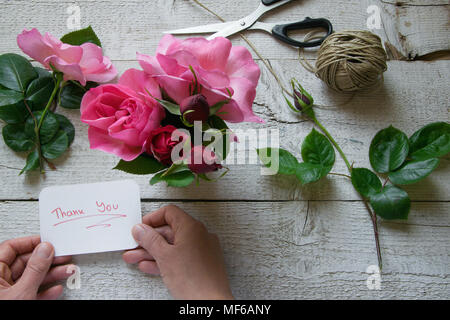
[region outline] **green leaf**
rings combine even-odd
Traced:
[[[406,164],[398,170],[389,174],[389,178],[392,183],[399,185],[407,185],[415,183],[427,177],[437,167],[439,163],[439,159],[435,158],[424,160],[406,162]]]
[[[415,160],[426,160],[432,158],[437,158],[445,155],[450,152],[450,124],[443,122],[436,122],[428,125],[419,130],[409,139],[410,143],[410,157]]]
[[[405,191],[394,186],[385,186],[379,193],[373,194],[370,198],[370,203],[374,210],[377,215],[387,220],[402,219],[407,220],[410,209],[410,199],[408,195]]]
[[[407,136],[403,132],[391,126],[378,132],[372,141],[370,146],[369,155],[370,162],[374,170],[379,173],[385,173],[393,171],[400,167],[407,157],[409,150],[409,144]]]
[[[43,110],[46,106],[55,87],[55,82],[51,76],[42,76],[35,79],[31,82],[26,91],[26,99],[30,106],[33,111],[39,110]]]
[[[150,185],[155,185],[155,184],[163,181],[162,176],[165,172],[166,171],[161,171],[163,172],[160,172],[154,175],[150,181]]]
[[[351,174],[351,180],[354,187],[363,197],[368,198],[373,195],[381,191],[382,187],[382,184],[380,180],[377,175],[368,169],[364,168],[353,168]]]
[[[101,47],[101,43],[99,39],[93,30],[91,26],[87,27],[87,28],[71,32],[63,36],[61,39],[62,42],[72,45],[76,45],[78,46],[84,43],[90,42],[95,44]]]
[[[49,143],[42,145],[41,150],[42,150],[42,154],[45,158],[50,159],[55,159],[59,157],[68,149],[69,145],[69,140],[67,134],[62,130],[60,130]]]
[[[69,82],[62,88],[60,96],[60,106],[67,109],[79,109],[81,104],[82,99],[85,93],[90,89],[99,85],[94,82],[88,82],[83,89],[79,86],[71,82]]]
[[[0,107],[2,106],[6,106],[15,104],[24,99],[22,93],[12,90],[4,88],[0,88]]]
[[[220,130],[228,130],[229,128],[226,123],[223,119],[216,115],[214,115],[209,117],[208,122],[211,128],[214,128]]]
[[[305,162],[298,164],[295,173],[300,182],[304,185],[310,183],[315,182],[326,176],[331,170],[332,166],[324,166],[320,164],[314,164]]]
[[[39,78],[46,77],[51,77],[52,75],[49,71],[43,68],[39,67],[34,67],[34,69],[37,73]]]
[[[34,143],[25,133],[24,124],[8,124],[2,128],[2,132],[3,138],[7,146],[13,150],[17,152],[21,152],[30,151],[34,147]]]
[[[297,168],[299,164],[297,159],[289,152],[283,149],[269,148],[262,148],[256,150],[261,161],[266,167],[271,168],[278,168],[277,173],[281,174],[290,175],[296,174]]]
[[[177,172],[167,176],[164,176],[163,179],[170,187],[186,187],[190,185],[195,179],[195,177],[193,173],[189,170],[185,170],[183,171]]]
[[[57,119],[53,113],[49,111],[46,115],[41,126],[40,131],[40,141],[41,145],[48,143],[51,139],[55,136],[59,129],[59,123]],[[35,138],[35,123],[33,117],[29,116],[26,120],[25,125],[25,132],[27,136],[33,139]],[[32,113],[36,119],[36,122],[39,123],[43,112],[41,111],[37,111]]]
[[[54,114],[54,115],[58,121],[59,125],[59,129],[63,130],[67,135],[68,137],[69,146],[73,143],[75,136],[75,129],[71,121],[64,116],[60,114]]]
[[[143,155],[142,155],[132,161],[127,161],[121,160],[113,169],[119,170],[128,173],[138,175],[143,175],[152,174],[163,170],[166,166],[157,161],[155,158]]]
[[[17,103],[12,105],[0,106],[0,119],[1,119],[7,123],[12,124],[19,124],[24,122],[29,113],[25,105],[23,100]]]
[[[325,167],[333,166],[335,161],[335,153],[332,145],[328,139],[323,135],[318,132],[314,129],[312,129],[311,133],[307,136],[302,145],[301,151],[303,160],[308,163],[321,165]]]
[[[39,76],[29,61],[25,58],[19,55],[11,53],[0,55],[0,85],[10,89],[24,93],[30,82]]]
[[[36,148],[34,151],[33,151],[28,155],[25,167],[22,169],[19,175],[23,174],[25,172],[32,171],[38,168],[39,166],[39,154]]]
[[[153,185],[160,182],[164,181],[169,185],[167,186],[176,187],[185,187],[191,184],[195,179],[195,177],[193,173],[189,170],[185,170],[173,173],[174,174],[168,175],[163,175],[168,171],[166,170],[155,174],[150,181],[150,184]]]
[[[172,114],[177,115],[181,115],[180,106],[176,104],[165,100],[161,100],[156,98],[153,98],[159,103],[169,112]]]

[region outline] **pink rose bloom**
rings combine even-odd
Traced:
[[[175,146],[181,142],[172,140],[172,133],[178,129],[171,125],[166,125],[168,126],[161,127],[151,132],[145,146],[146,152],[151,155],[160,162],[166,165],[172,165],[172,161],[171,156],[172,151]]]
[[[128,69],[121,77],[118,84],[107,84],[91,89],[84,95],[81,105],[81,120],[89,125],[88,135],[91,149],[98,149],[118,156],[125,161],[132,161],[145,151],[145,144],[152,131],[160,127],[161,123],[165,116],[165,111],[145,90],[149,91],[154,97],[161,98],[160,90],[156,82],[142,71],[134,69]]]
[[[85,43],[80,46],[74,46],[63,43],[58,39],[47,33],[43,37],[37,29],[34,28],[29,31],[25,30],[17,36],[17,42],[22,51],[33,59],[39,62],[48,69],[51,70],[50,64],[59,71],[64,73],[64,80],[75,80],[80,82],[84,86],[88,80],[102,83],[110,81],[116,77],[117,73],[109,58],[103,56],[102,49],[98,46],[92,43]]]
[[[203,38],[192,38],[184,40],[177,39],[171,35],[165,35],[160,42],[155,57],[149,56],[137,53],[137,58],[145,72],[152,76],[174,101],[179,104],[190,95],[189,86],[195,78],[188,66],[192,66],[195,72],[202,89],[200,93],[206,97],[209,106],[228,99],[229,95],[227,89],[232,93],[232,100],[218,111],[227,113],[218,115],[224,120],[235,123],[244,122],[264,122],[252,112],[252,107],[256,92],[256,88],[260,75],[260,70],[247,49],[241,46],[233,46],[227,38],[216,38],[210,41]]]

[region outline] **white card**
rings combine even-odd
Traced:
[[[60,256],[133,249],[138,246],[131,234],[132,226],[142,222],[139,185],[131,180],[119,181],[100,183],[48,187],[42,190],[39,196],[39,207],[41,240],[52,243],[55,248],[55,256]]]

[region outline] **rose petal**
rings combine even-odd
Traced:
[[[48,64],[44,64],[44,60],[55,53],[54,49],[43,41],[43,38],[39,31],[35,28],[34,28],[29,31],[25,30],[17,36],[17,43],[19,47],[22,51],[33,59],[39,62],[48,68]]]
[[[231,41],[223,37],[219,37],[209,41],[204,38],[191,38],[181,41],[173,41],[167,48],[166,54],[171,55],[178,51],[183,50],[190,52],[196,57],[201,67],[207,70],[216,70],[225,71],[227,62],[232,46]]]
[[[255,87],[257,86],[260,76],[260,69],[258,65],[254,61],[251,54],[245,47],[239,46],[234,46],[231,50],[229,58],[227,64],[226,69],[226,73],[231,77],[235,77],[246,78],[252,82]]]
[[[151,95],[157,98],[161,98],[161,93],[157,82],[150,76],[146,73],[140,70],[134,69],[129,69],[119,78],[119,84],[127,87],[139,93],[141,93],[145,96],[149,96],[147,90],[149,91]]]
[[[88,136],[90,143],[90,149],[98,149],[118,156],[122,159],[126,161],[131,161],[137,158],[143,151],[141,147],[132,147],[127,145],[123,142],[119,140],[115,139],[111,137],[104,131],[94,127],[90,127],[88,130]]]

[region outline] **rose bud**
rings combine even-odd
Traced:
[[[214,152],[210,149],[202,145],[198,145],[191,148],[190,158],[190,162],[188,166],[191,171],[198,174],[202,174],[215,171],[222,168],[222,164],[216,163],[219,161]]]
[[[295,107],[300,111],[307,107],[310,107],[313,103],[312,99],[310,95],[306,93],[306,94],[301,92],[297,90],[294,90],[294,99]]]
[[[147,140],[145,147],[147,153],[151,155],[160,162],[166,165],[171,165],[172,161],[171,156],[172,150],[180,141],[172,141],[172,134],[177,128],[171,125],[168,125],[151,131],[149,138]]]
[[[200,121],[204,122],[208,120],[210,109],[205,96],[201,94],[197,94],[186,98],[181,102],[180,109],[181,113],[186,121],[192,124],[196,121]]]

